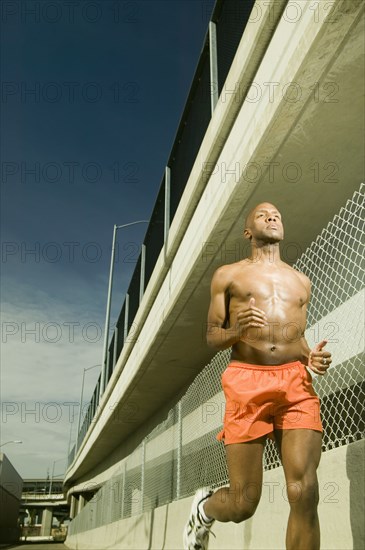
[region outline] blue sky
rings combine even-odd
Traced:
[[[2,344],[1,348],[2,410],[2,442],[21,438],[22,445],[9,444],[3,449],[22,477],[45,476],[57,460],[56,475],[64,471],[67,452],[76,435],[77,409],[83,369],[100,362],[102,347],[101,328],[104,322],[113,223],[121,224],[150,217],[207,29],[213,1],[189,0],[80,1],[72,4],[61,0],[29,2],[6,2],[1,5],[1,124]],[[142,242],[147,226],[140,225],[118,232],[119,257],[116,264],[112,319],[116,321],[135,263],[126,261],[129,253]],[[98,374],[98,368],[87,371],[85,393],[90,396]]]

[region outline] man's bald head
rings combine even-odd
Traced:
[[[251,239],[252,237],[252,233],[251,231],[253,227],[254,221],[262,215],[266,217],[272,215],[281,219],[281,215],[276,206],[271,203],[265,202],[260,203],[250,210],[246,218],[245,223],[244,230],[244,234],[246,238]]]
[[[263,211],[265,210],[279,212],[277,208],[272,204],[270,203],[265,202],[257,205],[253,208],[250,211],[246,217],[245,224],[245,229],[251,227],[256,211],[262,209]]]

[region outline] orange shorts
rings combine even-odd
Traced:
[[[217,436],[217,440],[224,440],[225,445],[236,443],[247,442],[269,434],[273,440],[274,429],[310,429],[323,432],[320,416],[320,401],[313,388],[311,375],[303,364],[297,361],[277,366],[262,366],[248,364],[232,360],[222,375],[222,384],[226,400],[226,405],[224,419],[224,428]]]

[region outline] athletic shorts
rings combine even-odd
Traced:
[[[223,430],[217,435],[217,439],[227,444],[247,442],[269,434],[273,440],[274,430],[295,429],[310,429],[323,432],[320,416],[320,401],[313,388],[311,375],[304,365],[298,361],[276,366],[262,366],[248,364],[232,360],[222,375],[222,384],[226,400]]]

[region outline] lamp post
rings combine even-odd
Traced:
[[[80,430],[81,425],[82,407],[83,401],[83,397],[85,378],[85,373],[86,371],[102,366],[99,364],[97,364],[92,366],[84,368],[83,370],[83,374],[81,390],[80,399],[80,407],[78,419],[78,423],[76,436],[75,449],[75,455],[78,449],[78,438]]]
[[[52,487],[54,477],[54,468],[56,463],[65,460],[65,458],[61,458],[63,459],[60,459],[53,461],[51,477],[50,482],[49,488],[49,492],[48,496],[50,499],[51,495]]]
[[[8,441],[0,445],[0,447],[1,447],[8,444],[12,443],[16,444],[20,444],[24,443],[20,440],[11,440],[9,441]]]
[[[100,388],[100,397],[104,391],[106,384],[106,364],[107,352],[109,337],[110,314],[112,291],[113,275],[114,269],[115,247],[117,230],[128,227],[134,225],[144,223],[149,223],[149,220],[138,220],[130,223],[119,225],[114,225],[113,233],[112,246],[109,279],[107,302],[106,313],[104,336],[104,340],[102,360],[102,370]]]

